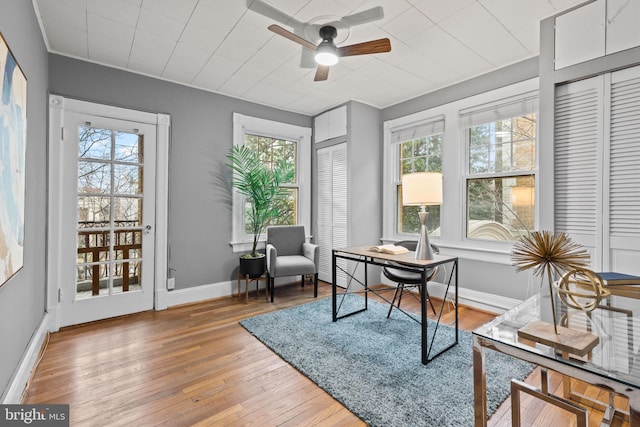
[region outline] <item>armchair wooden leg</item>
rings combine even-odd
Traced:
[[[317,298],[318,294],[318,273],[315,273],[313,278],[314,292],[314,298]]]
[[[305,275],[301,275],[301,287],[304,287],[305,283]]]
[[[275,279],[274,277],[270,277],[269,279],[270,295],[271,303],[275,302],[274,301],[274,295]]]

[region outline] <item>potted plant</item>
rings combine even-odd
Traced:
[[[249,274],[251,278],[261,276],[265,270],[265,254],[257,252],[259,239],[265,227],[274,219],[280,216],[278,202],[287,196],[287,190],[281,187],[281,183],[290,181],[293,177],[294,171],[287,162],[282,161],[270,167],[261,161],[259,153],[244,145],[233,145],[226,156],[229,161],[227,165],[233,172],[232,185],[240,194],[246,197],[246,225],[250,230],[253,236],[252,248],[250,252],[240,257],[240,274]]]

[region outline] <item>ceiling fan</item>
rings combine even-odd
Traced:
[[[391,48],[390,40],[385,38],[339,47],[335,46],[334,39],[337,35],[337,29],[333,26],[327,25],[320,28],[319,33],[322,40],[317,46],[311,42],[277,25],[273,24],[268,27],[269,30],[294,42],[315,53],[315,60],[317,64],[316,74],[313,81],[322,81],[327,80],[329,72],[330,66],[336,64],[341,56],[342,57],[390,52]]]
[[[306,22],[303,22],[287,13],[274,7],[268,2],[264,0],[246,0],[247,8],[272,20],[279,24],[287,27],[295,34],[302,37],[316,45],[320,40],[319,33],[320,28],[324,26],[334,26],[337,30],[338,36],[334,38],[334,43],[339,44],[346,40],[349,35],[351,28],[383,19],[384,15],[383,7],[379,6],[342,16],[324,15],[315,17]],[[316,68],[317,64],[314,58],[315,52],[301,47],[300,66],[303,68]]]

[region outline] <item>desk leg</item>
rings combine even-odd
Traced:
[[[458,299],[458,292],[459,288],[458,283],[458,260],[454,260],[453,267],[455,270],[455,285],[454,289],[455,295],[455,323],[456,345],[459,341],[459,317],[458,306],[459,308]],[[445,297],[446,300],[446,294]],[[444,305],[444,300],[443,303]]]
[[[479,342],[477,337],[474,334],[473,339],[473,364],[474,386],[474,403],[475,425],[477,427],[486,427],[487,423],[487,409],[486,386],[485,357],[484,351],[482,346]]]
[[[337,286],[336,259],[335,252],[332,251],[332,321],[335,322],[337,321]]]
[[[427,305],[427,291],[426,268],[421,271],[422,292],[420,292],[421,310],[421,342],[422,364],[428,364],[428,332]]]
[[[368,281],[368,264],[366,256],[364,259],[364,276],[365,296],[365,309],[368,309],[368,296],[369,292]]]

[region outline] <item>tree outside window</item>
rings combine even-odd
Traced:
[[[484,239],[514,241],[535,228],[535,214],[536,118],[535,113],[470,127],[468,131],[468,174],[466,190],[467,198],[467,237]]]
[[[281,187],[286,188],[288,196],[279,201],[278,211],[282,214],[278,217],[271,221],[270,225],[293,225],[297,224],[298,218],[298,194],[299,190],[298,183],[297,156],[297,142],[257,135],[245,134],[244,144],[259,154],[261,162],[271,168],[275,165],[283,161],[293,169],[292,178],[290,181],[281,183]],[[245,219],[245,233],[252,234],[252,229]],[[245,210],[250,207],[245,206]]]
[[[401,178],[404,174],[419,172],[442,172],[442,149],[443,133],[428,136],[399,143],[399,174],[396,178],[397,210],[397,234],[418,234],[421,225],[418,213],[420,206],[403,206]],[[428,214],[427,227],[429,235],[440,236],[440,206],[426,206]]]

